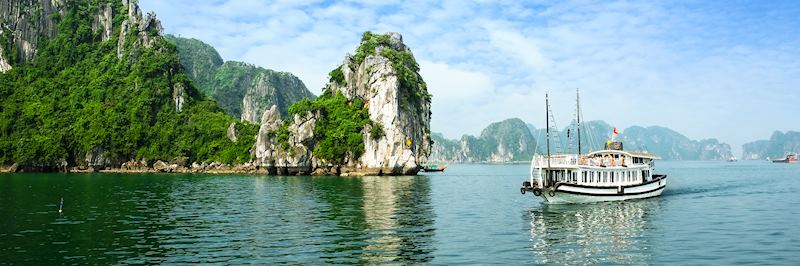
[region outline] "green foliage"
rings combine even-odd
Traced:
[[[360,65],[364,60],[367,56],[375,54],[375,48],[379,46],[390,46],[390,40],[388,35],[377,34],[373,34],[369,31],[363,32],[361,43],[359,47],[357,48],[356,53],[353,57],[355,65]]]
[[[187,74],[202,93],[208,97],[213,99],[229,114],[235,117],[242,117],[243,99],[249,91],[251,98],[256,105],[251,107],[258,110],[268,109],[271,105],[277,105],[282,115],[286,115],[288,106],[294,102],[303,98],[315,98],[315,95],[308,90],[300,79],[290,73],[280,72],[262,68],[254,65],[241,62],[231,61],[223,62],[217,51],[210,45],[198,40],[171,36],[166,37],[177,46],[180,60]],[[255,86],[261,86],[275,88],[274,90],[266,90],[266,94],[252,93]]]
[[[84,2],[71,2],[65,14],[59,17],[58,34],[54,39],[40,39],[36,61],[15,65],[13,69],[0,75],[0,163],[17,162],[30,165],[50,165],[64,159],[72,165],[80,163],[86,153],[98,147],[103,149],[105,157],[118,161],[143,158],[169,160],[178,156],[185,156],[194,161],[219,161],[229,163],[248,161],[257,127],[225,115],[216,103],[203,99],[182,72],[175,46],[157,36],[152,36],[152,49],[135,45],[137,32],[132,32],[125,41],[125,54],[121,60],[117,58],[118,34],[108,41],[101,41],[99,33],[91,31],[91,18],[98,8]],[[185,89],[185,103],[182,111],[177,111],[173,99],[173,91],[177,84],[182,84]],[[240,137],[238,142],[229,141],[226,136],[227,127],[234,121]],[[114,2],[114,8],[121,9],[121,3]],[[118,17],[126,12],[116,12]]]
[[[335,83],[337,84],[346,86],[347,84],[343,73],[341,69],[341,67],[337,67],[329,73],[329,80],[331,83]]]
[[[320,116],[316,122],[314,132],[316,145],[313,149],[314,154],[327,162],[341,164],[349,156],[353,158],[358,157],[364,152],[364,145],[362,131],[366,125],[374,123],[369,119],[368,109],[359,98],[350,101],[340,92],[333,94],[329,91],[313,101],[306,99],[297,102],[289,108],[290,115],[312,113],[319,112]],[[288,125],[286,121],[276,134],[276,142],[283,144],[288,142]]]
[[[397,50],[392,48],[391,41],[388,35],[382,34],[373,34],[367,30],[362,36],[361,44],[356,51],[356,55],[352,57],[356,65],[360,65],[367,56],[371,55],[375,55],[377,46],[384,46],[380,55],[388,59],[397,73],[398,79],[402,88],[400,102],[402,107],[411,111],[420,111],[422,106],[418,99],[424,99],[430,103],[432,97],[428,92],[426,84],[419,74],[419,66],[411,52],[406,50]],[[331,73],[331,81],[333,81],[333,70]]]
[[[192,79],[199,90],[206,95],[213,95],[214,89],[213,82],[216,70],[224,63],[221,57],[213,47],[197,39],[181,38],[166,34],[165,38],[176,46],[181,63],[184,67],[187,73]]]
[[[381,124],[377,123],[372,123],[372,126],[370,130],[370,137],[373,139],[379,139],[379,138],[384,136],[386,134],[385,133]]]
[[[368,114],[368,110],[360,99],[356,98],[352,101],[347,101],[346,97],[342,94],[337,92],[336,94],[326,97],[321,97],[315,101],[315,107],[321,112],[321,118],[317,121],[314,133],[318,140],[313,153],[325,161],[337,163],[343,163],[343,159],[349,155],[355,158],[360,156],[364,151],[364,146],[363,137],[361,132],[366,124],[372,123]]]

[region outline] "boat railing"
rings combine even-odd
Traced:
[[[622,158],[604,157],[596,157],[580,156],[580,158],[575,154],[568,154],[564,155],[551,155],[549,159],[549,166],[554,167],[588,166],[612,167],[617,166],[629,166],[634,164]],[[533,158],[533,163],[538,167],[543,167],[548,165],[548,158],[544,155],[538,155]]]

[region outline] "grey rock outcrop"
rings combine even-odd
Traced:
[[[316,99],[315,95],[308,90],[302,81],[291,73],[275,71],[250,64],[234,61],[224,62],[217,51],[210,45],[199,40],[172,36],[166,38],[176,45],[181,63],[200,91],[214,99],[230,115],[258,125],[261,115],[273,105],[277,106],[279,112],[285,117],[288,113],[288,107],[295,102],[304,98]]]
[[[27,62],[35,58],[40,36],[48,38],[53,38],[57,33],[57,22],[52,19],[54,14],[64,14],[65,1],[57,0],[0,0],[0,34],[11,38],[4,38],[6,43],[2,43],[3,53],[0,53],[0,71],[5,71],[11,68],[15,64],[19,62]],[[7,52],[11,52],[16,50],[16,54],[9,55],[13,58],[8,58]],[[16,49],[9,49],[12,47]]]
[[[784,158],[784,155],[800,153],[800,132],[794,131],[780,132],[782,131],[775,131],[768,140],[759,140],[747,143],[742,146],[743,150],[742,158],[750,160],[759,160],[767,158]]]
[[[161,38],[163,35],[163,28],[160,22],[156,17],[155,13],[151,12],[144,17],[143,17],[140,9],[135,0],[122,0],[123,4],[128,10],[128,14],[126,19],[122,23],[117,45],[117,54],[118,58],[122,59],[126,50],[135,51],[140,47],[148,48],[152,47],[152,43],[157,38]],[[132,47],[126,47],[127,38],[131,31],[134,30],[135,26],[138,30],[137,39],[133,42]],[[128,60],[133,60],[136,55],[130,55]]]
[[[101,35],[101,39],[104,41],[109,40],[112,36],[113,27],[112,23],[113,17],[113,9],[111,4],[108,3],[98,10],[98,14],[96,15],[92,24],[92,31],[96,32],[100,31]]]
[[[104,151],[102,147],[98,146],[97,146],[88,153],[87,153],[85,157],[85,161],[88,166],[95,167],[101,167],[109,163],[108,158],[105,157]]]
[[[12,68],[15,63],[28,62],[35,59],[41,37],[52,38],[56,36],[58,22],[55,18],[66,14],[67,1],[63,0],[0,0],[0,34],[8,38],[3,38],[5,43],[0,44],[0,73]],[[122,4],[128,11],[127,17],[122,23],[117,48],[117,57],[122,58],[125,50],[132,47],[126,47],[126,39],[131,31],[131,27],[138,27],[138,33],[137,40],[132,48],[143,47],[151,47],[154,40],[163,34],[163,28],[154,13],[148,13],[144,18],[135,0],[121,0]],[[101,33],[102,40],[110,40],[114,29],[113,20],[114,8],[112,3],[106,2],[99,7],[92,21],[92,30]],[[17,51],[10,55],[6,52]]]
[[[185,86],[181,83],[176,83],[173,87],[173,101],[174,101],[177,112],[181,112],[186,101],[187,96],[186,94],[186,90]]]
[[[0,47],[0,72],[5,72],[11,69],[12,69],[12,67],[9,61],[5,57],[4,55],[5,53],[2,47]]]
[[[425,85],[418,73],[414,70],[418,84],[402,84],[401,78],[392,61],[384,55],[383,50],[390,49],[410,56],[410,50],[403,44],[401,35],[395,33],[388,33],[382,37],[388,37],[388,43],[381,43],[360,62],[348,54],[339,68],[343,75],[343,81],[331,81],[327,86],[331,93],[341,92],[348,100],[360,99],[367,106],[369,119],[377,126],[381,127],[383,134],[373,137],[371,125],[367,125],[361,132],[364,145],[364,152],[356,158],[344,158],[344,163],[337,165],[324,162],[312,154],[314,144],[314,127],[321,114],[308,112],[294,115],[289,125],[290,139],[288,148],[277,146],[272,132],[281,125],[274,122],[275,111],[270,110],[262,116],[262,124],[254,149],[255,164],[265,167],[293,168],[299,173],[354,175],[393,175],[416,174],[427,160],[430,152],[430,99],[419,95],[427,93]],[[416,89],[424,91],[410,91]]]
[[[236,123],[234,122],[232,122],[229,126],[226,134],[227,138],[233,142],[237,142],[238,138],[238,135],[236,129]]]
[[[292,120],[288,128],[289,138],[285,144],[278,144],[276,140],[276,134],[282,123],[277,107],[274,105],[262,115],[261,121],[261,126],[257,135],[253,150],[254,164],[267,169],[268,173],[273,174],[291,175],[298,174],[311,174],[318,162],[313,157],[311,148],[314,144],[314,130],[316,121],[319,117],[319,113],[306,113],[303,115],[297,114],[291,118]]]
[[[256,74],[242,99],[241,120],[253,123],[258,123],[261,114],[273,105],[277,105],[279,110],[283,114],[287,114],[288,107],[294,102],[303,98],[315,99],[315,96],[306,90],[304,84],[297,78],[289,73],[266,70]]]
[[[479,137],[465,135],[459,140],[452,140],[446,139],[440,134],[434,134],[433,152],[431,154],[431,161],[439,162],[486,163],[500,163],[525,161],[529,160],[534,153],[536,142],[526,123],[517,118],[513,118],[490,124],[481,133]]]

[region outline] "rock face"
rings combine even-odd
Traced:
[[[123,58],[126,47],[127,38],[133,27],[137,27],[138,31],[137,39],[133,43],[133,47],[129,47],[130,50],[136,50],[140,47],[151,48],[154,38],[150,36],[158,36],[159,39],[163,34],[163,28],[160,22],[156,17],[155,13],[150,12],[145,16],[143,17],[140,9],[136,3],[136,0],[122,0],[122,4],[128,11],[127,17],[122,23],[118,42],[117,53],[118,58]],[[129,58],[131,61],[135,59],[135,55],[131,55]]]
[[[384,35],[373,35],[367,32],[355,56],[347,55],[342,65],[332,72],[331,82],[327,86],[330,94],[341,93],[349,101],[359,101],[365,104],[371,124],[364,127],[361,134],[365,152],[354,158],[349,156],[340,164],[325,162],[312,153],[316,140],[314,135],[315,123],[326,114],[312,111],[295,114],[288,126],[290,136],[287,148],[276,144],[274,133],[279,126],[277,122],[275,106],[263,115],[257,141],[254,147],[256,164],[264,167],[281,169],[290,174],[296,173],[304,174],[380,175],[416,174],[427,160],[431,148],[430,129],[430,98],[424,83],[418,73],[418,69],[409,49],[403,44],[401,35],[394,33],[388,33]],[[382,134],[371,134],[382,130]],[[405,60],[401,62],[396,55]],[[403,77],[399,71],[408,76]]]
[[[530,160],[535,148],[535,143],[534,138],[527,126],[523,121],[517,118],[512,118],[500,122],[492,123],[484,129],[479,137],[465,135],[459,141],[446,139],[440,134],[435,134],[433,148],[431,155],[431,161],[442,162],[452,162],[473,163],[478,162],[499,163]]]
[[[472,163],[477,162],[500,163],[529,160],[534,153],[544,154],[546,141],[545,129],[538,129],[517,119],[510,119],[492,124],[482,131],[480,137],[464,135],[460,140],[449,140],[440,135],[434,135],[433,151],[431,155],[431,161],[442,162],[455,162]],[[725,160],[732,157],[730,146],[715,139],[692,140],[679,133],[667,128],[654,126],[645,128],[637,126],[633,126],[623,130],[617,138],[624,142],[625,151],[645,151],[656,154],[667,160]],[[581,132],[582,140],[582,153],[603,149],[604,144],[610,137],[613,127],[602,121],[589,121],[583,123]],[[558,132],[559,144],[551,138],[551,153],[575,153],[577,149],[577,132],[574,124],[566,127]]]
[[[788,131],[784,133],[780,131],[775,131],[772,135],[769,140],[759,140],[752,142],[746,143],[742,146],[743,150],[742,158],[750,160],[759,160],[767,158],[782,158],[787,154],[800,153],[800,132],[792,131]]]
[[[256,73],[246,90],[245,94],[241,101],[241,120],[253,123],[258,123],[262,114],[272,106],[275,105],[282,114],[287,114],[288,107],[293,103],[304,98],[314,99],[316,97],[307,90],[300,79],[289,73],[269,70],[257,68]]]
[[[721,143],[715,139],[692,140],[679,133],[664,127],[652,126],[647,128],[635,126],[626,129],[621,133],[620,137],[625,143],[626,147],[636,148],[639,150],[646,150],[656,154],[667,160],[725,160],[733,156],[729,144]]]
[[[53,0],[0,0],[0,30],[2,30],[2,53],[0,53],[0,71],[5,71],[11,68],[13,64],[21,62],[27,62],[34,59],[36,54],[40,35],[49,38],[53,38],[57,33],[57,22],[52,19],[53,14],[64,14],[65,1]]]
[[[320,167],[319,160],[315,160],[313,156],[312,151],[314,144],[314,130],[316,121],[319,117],[319,113],[307,113],[303,115],[297,114],[293,116],[288,129],[289,137],[287,143],[283,144],[277,143],[275,134],[281,126],[282,122],[278,111],[277,106],[273,105],[270,109],[263,113],[260,123],[261,125],[254,144],[253,155],[255,159],[254,164],[266,168],[269,174],[279,174],[283,175],[296,174],[305,175],[312,174],[316,167]]]
[[[181,63],[200,91],[217,101],[224,110],[229,114],[255,124],[259,123],[262,114],[269,109],[272,105],[276,105],[281,115],[286,116],[288,108],[292,103],[304,98],[316,99],[315,95],[308,90],[300,79],[290,73],[275,71],[240,62],[232,61],[224,62],[217,51],[211,46],[199,40],[171,36],[167,36],[177,47]]]
[[[186,94],[186,90],[183,84],[182,83],[178,83],[173,86],[173,100],[175,104],[175,107],[178,112],[181,112],[186,101],[187,96]]]
[[[92,30],[95,32],[101,31],[101,40],[103,41],[109,40],[112,36],[113,26],[112,22],[113,18],[113,8],[111,4],[107,3],[99,10],[97,15],[96,15],[92,24]]]
[[[364,171],[370,174],[380,173],[403,174],[415,174],[420,166],[426,162],[430,152],[430,101],[425,99],[417,99],[418,105],[407,103],[408,94],[415,94],[405,89],[398,78],[398,73],[390,59],[382,54],[383,49],[391,49],[397,51],[411,53],[402,41],[400,34],[394,33],[387,33],[389,40],[388,46],[375,46],[375,55],[369,55],[359,64],[352,56],[347,56],[340,68],[344,76],[345,83],[341,84],[334,82],[330,84],[332,92],[340,92],[350,99],[359,98],[368,104],[370,119],[382,126],[385,135],[378,139],[373,139],[368,134],[364,133],[365,152],[359,159],[349,164],[347,171]]]
[[[0,0],[0,30],[2,30],[0,41],[2,53],[0,53],[0,71],[4,72],[12,68],[15,63],[28,62],[35,58],[40,37],[52,38],[57,35],[57,26],[58,22],[55,17],[64,15],[68,1],[62,0]],[[114,5],[121,5],[129,11],[122,24],[117,47],[118,57],[122,58],[125,49],[126,39],[132,27],[138,27],[138,37],[134,44],[133,51],[137,47],[150,47],[153,41],[151,36],[160,36],[164,32],[160,22],[152,12],[143,17],[135,0],[123,0],[119,1],[110,1],[101,4],[93,18],[92,31],[99,32],[103,41],[111,39],[113,29]],[[153,35],[153,31],[158,34]]]

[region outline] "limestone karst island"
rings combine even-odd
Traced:
[[[354,54],[345,55],[342,64],[330,71],[329,80],[319,97],[314,97],[296,77],[238,62],[223,62],[214,49],[198,41],[165,35],[161,23],[152,12],[144,16],[135,1],[48,1],[27,0],[1,2],[3,29],[0,63],[2,91],[0,161],[5,171],[220,172],[262,173],[288,175],[385,175],[416,174],[426,162],[431,150],[430,121],[431,98],[410,48],[405,45],[399,33],[376,34],[365,32]]]
[[[0,0],[0,265],[796,265],[800,265],[800,89],[800,0],[732,1],[570,0],[553,1],[197,0]]]

